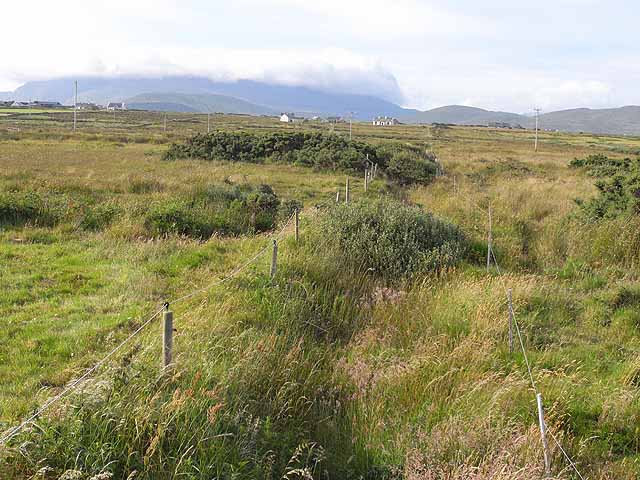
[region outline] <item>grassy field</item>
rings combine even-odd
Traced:
[[[538,389],[543,393],[549,428],[588,479],[633,479],[639,477],[640,347],[640,220],[629,218],[586,224],[578,218],[575,199],[595,196],[594,179],[567,165],[571,159],[597,153],[618,157],[637,153],[640,139],[542,132],[540,152],[532,152],[532,131],[406,126],[383,128],[354,123],[353,136],[363,141],[411,143],[437,153],[446,173],[429,185],[398,190],[378,178],[365,196],[362,179],[351,177],[353,199],[371,202],[383,196],[397,196],[458,225],[471,241],[471,252],[454,268],[408,280],[388,281],[346,265],[317,225],[322,212],[313,207],[333,200],[346,175],[287,165],[160,160],[169,143],[206,130],[206,115],[170,114],[164,132],[164,114],[139,112],[82,112],[77,134],[72,132],[70,113],[17,114],[0,118],[0,193],[55,195],[74,216],[54,224],[3,225],[0,238],[0,431],[9,428],[110,351],[164,302],[209,284],[269,245],[268,233],[200,240],[181,236],[156,237],[145,229],[144,215],[151,206],[187,196],[209,185],[270,184],[279,198],[303,201],[302,242],[295,244],[288,229],[280,245],[278,275],[273,283],[268,279],[269,255],[262,256],[235,279],[176,304],[176,366],[171,375],[158,377],[159,327],[155,322],[78,393],[70,396],[0,452],[0,472],[7,478],[28,478],[45,467],[55,479],[67,469],[81,471],[87,478],[105,471],[124,479],[135,470],[140,478],[459,478],[527,479],[541,477],[543,465],[535,401],[522,354],[508,352],[506,288],[512,289],[516,312]],[[211,128],[227,131],[285,131],[301,129],[348,136],[348,124],[285,125],[272,118],[214,115]],[[84,228],[85,206],[115,205],[118,215],[101,229]],[[492,209],[495,252],[503,275],[485,267],[488,208]],[[578,478],[552,441],[554,478]]]

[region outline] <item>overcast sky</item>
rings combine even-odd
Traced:
[[[0,13],[3,19],[0,35],[0,90],[11,90],[27,80],[73,75],[137,75],[196,74],[218,79],[245,78],[377,94],[407,106],[424,109],[449,104],[462,104],[527,113],[536,105],[545,110],[586,106],[601,107],[640,104],[640,30],[636,24],[640,16],[640,2],[628,0],[564,0],[524,2],[509,0],[157,0],[1,0]]]

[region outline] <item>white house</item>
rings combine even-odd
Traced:
[[[124,102],[109,102],[107,106],[107,110],[126,110],[126,106]]]
[[[384,116],[385,117],[380,116],[378,117],[377,117],[373,120],[372,124],[376,126],[387,126],[398,125],[400,122],[395,118]]]
[[[304,118],[295,116],[295,114],[291,113],[282,113],[280,117],[280,121],[286,123],[294,123],[301,122],[305,119]]]

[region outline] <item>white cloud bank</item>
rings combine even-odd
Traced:
[[[505,0],[460,0],[456,2],[420,0],[328,0],[313,2],[306,0],[194,0],[188,1],[166,0],[25,0],[3,2],[0,11],[5,19],[0,34],[0,90],[14,88],[25,81],[73,75],[201,75],[217,80],[243,78],[372,94],[420,108],[457,103],[528,113],[535,105],[546,110],[583,106],[600,107],[639,103],[635,86],[640,78],[640,57],[634,47],[638,41],[634,20],[640,12],[637,4],[622,0],[612,0],[608,8],[603,8],[594,0],[542,0],[531,5],[521,5]]]

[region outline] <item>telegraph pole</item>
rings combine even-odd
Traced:
[[[538,150],[538,138],[539,122],[539,118],[540,108],[534,108],[535,116],[535,134],[534,151],[537,152]]]
[[[75,91],[74,92],[74,106],[73,125],[73,129],[74,133],[76,131],[77,115],[77,99],[78,83],[76,79],[74,82]]]
[[[349,139],[351,142],[352,138],[352,120],[354,112],[349,112]]]

